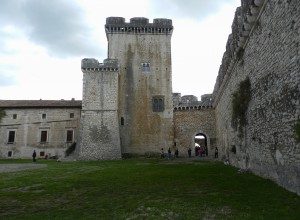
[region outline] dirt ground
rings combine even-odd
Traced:
[[[24,163],[20,164],[0,164],[0,173],[7,172],[13,172],[25,170],[34,169],[38,169],[47,167],[47,165],[45,164],[29,164]]]

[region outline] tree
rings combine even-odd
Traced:
[[[2,120],[2,118],[6,116],[6,113],[4,109],[0,109],[0,123]]]

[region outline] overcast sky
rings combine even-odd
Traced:
[[[107,57],[107,42],[104,28],[106,17],[115,16],[124,17],[128,23],[131,17],[147,17],[152,24],[154,18],[167,18],[172,19],[174,28],[172,39],[172,57],[173,91],[186,95],[195,95],[200,100],[202,94],[212,93],[225,48],[228,36],[231,32],[231,26],[236,8],[241,5],[239,0],[115,0],[0,0],[0,99],[24,99],[28,100],[41,99],[82,99],[82,83],[81,58],[96,58],[101,62]]]

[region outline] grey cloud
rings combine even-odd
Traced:
[[[84,22],[84,11],[82,11],[79,5],[76,5],[76,1],[60,0],[21,0],[17,1],[7,0],[1,0],[0,17],[0,24],[5,25],[12,25],[21,29],[31,41],[46,48],[51,55],[61,57],[84,56],[98,56],[105,53],[99,42],[92,38],[92,30]]]
[[[229,3],[234,1],[232,0],[178,0],[152,0],[151,3],[151,8],[154,14],[159,16],[162,15],[165,17],[171,17],[169,18],[176,17],[187,18],[198,19],[198,20],[202,19],[215,12],[218,11],[222,3]]]

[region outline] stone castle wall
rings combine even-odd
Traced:
[[[242,1],[242,7],[237,9],[232,28],[232,33],[229,37],[215,86],[213,95],[216,119],[216,129],[217,145],[220,149],[219,152],[224,159],[228,159],[235,166],[252,170],[256,174],[272,179],[289,190],[300,193],[300,144],[295,141],[293,130],[293,126],[300,117],[300,42],[300,5],[298,1],[283,0],[277,1],[273,0],[265,1],[255,1],[251,4],[247,1]],[[232,119],[232,95],[237,90],[239,83],[249,77],[251,84],[251,98],[246,115],[248,123],[241,134],[233,129],[231,125]]]
[[[83,94],[81,118],[80,129],[80,136],[79,149],[77,149],[76,154],[78,154],[78,158],[83,160],[114,159],[121,159],[121,154],[118,115],[118,75],[119,69],[117,60],[106,59],[103,64],[98,63],[98,61],[94,59],[83,59],[81,67],[83,72]]]
[[[208,155],[211,156],[213,155],[216,144],[215,121],[215,114],[214,109],[210,108],[197,109],[175,110],[174,113],[174,133],[176,145],[180,153],[180,156],[186,157],[188,156],[187,152],[190,147],[194,151],[195,141],[195,136],[200,133],[206,136],[207,140]]]
[[[173,128],[172,78],[171,53],[172,20],[166,19],[154,19],[152,24],[147,18],[133,18],[127,23],[124,18],[115,17],[111,17],[106,20],[105,29],[108,41],[108,57],[112,59],[118,59],[120,63],[119,80],[119,115],[120,127],[121,145],[122,153],[135,154],[143,154],[146,152],[159,152],[161,147],[169,147],[173,146],[174,133]],[[157,100],[161,100],[162,105],[160,110],[154,110],[154,105]]]

